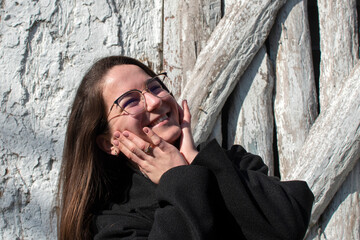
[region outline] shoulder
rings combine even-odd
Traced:
[[[234,145],[229,149],[224,149],[220,146],[216,140],[212,140],[208,142],[200,144],[199,147],[200,152],[194,160],[194,164],[201,165],[207,165],[213,162],[221,162],[221,164],[225,164],[230,162],[237,170],[248,170],[259,171],[265,174],[269,173],[268,172],[268,167],[264,163],[261,157],[257,155],[252,154],[248,152],[240,145]]]

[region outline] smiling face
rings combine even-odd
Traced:
[[[122,132],[127,130],[137,135],[146,141],[150,141],[142,130],[145,126],[151,128],[156,134],[169,143],[173,143],[181,136],[181,130],[179,122],[179,116],[178,105],[174,98],[170,95],[162,98],[157,97],[147,92],[143,92],[145,99],[145,111],[135,115],[130,115],[125,113],[121,113],[121,109],[116,105],[114,105],[108,117],[110,134],[112,135],[116,130]],[[107,111],[110,109],[116,99],[127,91],[135,89],[142,91],[145,87],[146,80],[152,78],[139,67],[135,65],[117,65],[110,69],[103,79],[103,97]]]

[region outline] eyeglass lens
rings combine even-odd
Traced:
[[[128,113],[131,114],[135,114],[143,110],[144,110],[145,104],[143,96],[143,94],[139,91],[134,90],[127,93],[122,96],[117,102],[120,107]],[[153,95],[158,97],[160,98],[169,95],[169,92],[164,89],[160,83],[161,79],[163,79],[159,77],[161,76],[150,79],[146,84],[146,90]]]

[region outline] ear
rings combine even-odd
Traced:
[[[99,148],[108,154],[113,155],[118,155],[116,154],[120,152],[116,149],[118,148],[112,145],[107,135],[101,134],[96,137],[96,142]]]

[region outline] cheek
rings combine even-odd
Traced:
[[[181,108],[179,104],[178,104],[174,98],[173,98],[169,101],[169,105],[171,106],[173,117],[172,117],[176,122],[177,123],[180,125],[181,124],[180,122],[180,118],[179,109]]]
[[[167,130],[167,131],[163,133],[162,133],[157,134],[163,138],[163,139],[169,143],[173,144],[181,135],[181,128],[177,126],[173,126],[168,129]]]
[[[115,133],[113,132],[118,131],[122,132],[126,130],[127,130],[133,133],[137,133],[140,132],[141,128],[139,127],[141,126],[139,121],[136,121],[135,119],[128,117],[124,117],[120,119],[117,119],[115,123],[111,126],[111,133]]]
[[[124,132],[125,130],[130,132],[134,134],[142,139],[146,141],[149,141],[146,134],[143,132],[142,127],[143,126],[142,123],[143,121],[140,115],[138,120],[129,116],[125,116],[121,119],[118,119],[115,124],[112,125],[110,131],[112,135],[113,135],[115,131],[117,131]]]
[[[173,137],[172,142],[174,142],[179,138],[180,138],[182,132],[180,127],[178,127],[174,130],[174,134]]]
[[[181,124],[180,120],[180,116],[179,109],[180,107],[176,102],[175,113],[176,111],[175,116],[176,122],[180,125]]]

